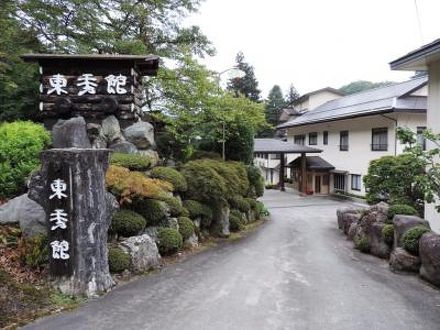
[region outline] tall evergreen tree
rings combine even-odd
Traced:
[[[270,91],[266,103],[265,107],[266,119],[268,123],[274,126],[277,126],[279,122],[279,117],[283,108],[286,104],[280,87],[279,85],[274,85]]]
[[[239,52],[236,56],[236,67],[244,72],[245,76],[241,78],[237,78],[231,79],[228,83],[227,90],[234,92],[236,96],[242,95],[248,98],[253,101],[258,102],[260,99],[260,94],[261,92],[258,88],[258,82],[255,76],[253,67],[245,61],[243,52]]]
[[[286,103],[289,104],[290,104],[300,97],[300,95],[296,89],[293,84],[290,84],[289,88],[286,94]]]

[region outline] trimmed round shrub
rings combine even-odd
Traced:
[[[418,214],[417,210],[413,207],[409,205],[401,204],[396,204],[389,207],[388,216],[389,219],[393,219],[396,214],[407,215],[413,215],[418,216]]]
[[[367,237],[361,237],[361,238],[354,240],[355,246],[355,248],[364,253],[369,253],[371,248],[370,245],[369,241]]]
[[[229,217],[229,227],[230,231],[235,232],[237,232],[243,230],[244,228],[243,220],[242,220],[241,216],[242,215],[238,216],[236,214],[231,213]]]
[[[175,197],[170,197],[164,199],[164,201],[168,206],[170,211],[170,215],[173,217],[177,217],[177,216],[181,215],[183,208],[181,200]]]
[[[411,228],[407,231],[404,234],[402,238],[402,244],[405,250],[414,255],[418,255],[419,240],[423,234],[431,231],[428,227],[420,225]]]
[[[0,124],[0,199],[9,198],[17,195],[26,191],[25,181],[29,174],[40,165],[39,156],[40,152],[50,144],[50,135],[41,124],[37,124],[29,121],[18,121],[16,122]]]
[[[183,240],[187,240],[194,232],[195,226],[191,219],[186,217],[180,217],[178,218],[179,232],[183,238]]]
[[[115,273],[119,273],[125,270],[130,268],[131,260],[130,261],[130,256],[121,249],[121,248],[113,246],[114,247],[109,247],[108,252],[108,260],[110,272]]]
[[[240,210],[236,209],[231,209],[230,212],[230,214],[240,218],[242,219],[243,218],[243,214]]]
[[[153,199],[135,199],[129,207],[134,211],[138,213],[145,218],[147,226],[155,226],[160,225],[162,220],[168,216],[168,208],[165,202]]]
[[[135,154],[131,153],[130,154],[124,153],[112,153],[110,159],[110,164],[127,168],[134,171],[144,171],[148,170],[151,166],[151,159],[147,156],[139,154]]]
[[[253,198],[244,198],[245,201],[249,204],[250,208],[250,209],[255,211],[257,208],[257,201]]]
[[[262,202],[258,201],[257,200],[257,205],[256,212],[258,217],[262,217],[269,216],[270,214],[268,210]]]
[[[388,245],[392,245],[394,241],[394,225],[390,224],[386,224],[382,229],[382,237],[384,240]]]
[[[179,192],[183,192],[187,190],[187,183],[185,177],[179,172],[175,169],[170,167],[165,167],[159,166],[154,168],[153,168],[150,174],[150,177],[160,179],[168,182],[172,184],[175,190]]]
[[[110,232],[124,237],[128,237],[136,235],[144,229],[146,225],[146,221],[143,216],[133,211],[124,209],[117,212],[113,215],[110,228]]]
[[[185,200],[183,203],[184,208],[188,209],[190,219],[195,219],[199,217],[204,218],[208,220],[212,220],[213,216],[213,213],[210,207],[197,201],[193,200]]]
[[[158,246],[159,252],[163,255],[168,255],[173,254],[177,252],[182,248],[183,244],[183,238],[181,234],[176,229],[168,228],[161,228],[158,233]]]
[[[250,206],[248,202],[242,197],[238,195],[236,195],[229,199],[228,201],[231,207],[239,210],[242,212],[247,212],[250,210]]]

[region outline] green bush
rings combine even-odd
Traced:
[[[165,198],[164,201],[168,206],[170,211],[170,215],[173,217],[176,217],[182,214],[183,208],[181,200],[178,198],[170,196],[170,197]]]
[[[236,232],[240,231],[244,229],[244,226],[243,221],[240,213],[240,216],[232,212],[231,212],[229,218],[229,227],[230,231],[235,232]]]
[[[49,252],[48,243],[49,241],[47,235],[42,234],[29,238],[22,239],[22,243],[18,250],[22,250],[22,256],[26,265],[36,268],[40,267],[46,264],[49,260]]]
[[[390,224],[386,224],[382,229],[382,237],[384,240],[388,245],[392,245],[394,241],[394,225]]]
[[[195,219],[199,217],[204,218],[211,220],[213,216],[213,213],[211,209],[206,205],[194,200],[186,200],[183,202],[184,208],[188,209],[190,219]]]
[[[151,166],[151,159],[147,156],[139,154],[135,154],[131,153],[132,154],[122,153],[112,153],[110,159],[110,164],[127,168],[134,171],[144,171],[148,170]]]
[[[257,205],[257,201],[253,198],[247,197],[249,198],[245,198],[245,200],[249,205],[251,210],[256,211],[258,206]]]
[[[108,258],[109,268],[112,273],[119,273],[125,270],[130,268],[131,260],[130,261],[130,256],[126,253],[121,249],[121,248],[113,246],[115,247],[109,247],[108,252]]]
[[[182,173],[186,178],[188,185],[188,189],[186,194],[187,198],[196,200],[208,203],[221,201],[235,195],[245,196],[249,189],[249,181],[247,177],[246,168],[242,164],[235,162],[227,162],[205,159],[187,162],[182,168]]]
[[[231,207],[232,208],[240,210],[242,212],[246,212],[250,211],[251,208],[249,202],[245,199],[242,197],[238,195],[237,195],[235,196],[234,196],[228,200],[229,204]]]
[[[168,213],[168,208],[165,202],[153,199],[135,199],[131,205],[127,205],[128,207],[139,214],[145,218],[147,226],[156,226],[160,225],[162,221],[167,217]]]
[[[163,255],[169,255],[178,252],[182,248],[183,244],[183,238],[181,234],[176,229],[168,228],[162,228],[158,233],[158,246],[159,252]]]
[[[179,232],[183,238],[183,240],[187,240],[194,232],[195,226],[191,219],[186,217],[180,217],[178,218]]]
[[[31,172],[39,166],[39,153],[50,144],[50,135],[42,125],[26,121],[18,121],[16,122],[0,124],[0,199],[12,197],[24,192],[26,190],[25,181]]]
[[[222,156],[218,153],[216,152],[200,150],[195,150],[190,157],[190,160],[205,159],[209,159],[222,160]]]
[[[133,211],[124,209],[115,213],[112,218],[110,229],[110,233],[117,234],[124,237],[128,237],[136,235],[144,229],[146,225],[146,221],[143,216]]]
[[[409,205],[400,204],[396,204],[389,207],[388,216],[389,219],[393,219],[396,214],[407,215],[417,215],[418,217],[418,213],[417,210],[413,207]]]
[[[362,237],[358,239],[356,239],[354,240],[355,246],[355,248],[364,253],[369,253],[370,251],[370,245],[369,241],[367,237]]]
[[[258,201],[256,202],[257,206],[256,210],[258,218],[259,217],[265,217],[270,215],[270,214],[268,210],[262,202]]]
[[[175,190],[179,192],[183,192],[187,190],[187,183],[185,177],[179,172],[175,169],[170,167],[163,167],[159,166],[152,169],[150,176],[151,178],[155,178],[163,180],[168,182],[172,184]]]
[[[420,225],[411,228],[405,232],[402,238],[402,244],[405,250],[415,255],[418,255],[419,240],[423,234],[430,231],[431,230],[427,227],[422,225]]]
[[[272,189],[276,189],[279,187],[275,184],[266,184],[265,187],[265,189],[269,189],[268,190]]]
[[[248,195],[251,196],[259,197],[263,196],[264,192],[265,184],[264,179],[259,168],[255,166],[251,165],[247,167],[247,174],[250,186],[249,192]]]
[[[190,218],[190,214],[189,210],[185,207],[182,207],[181,215],[182,217],[186,217]]]

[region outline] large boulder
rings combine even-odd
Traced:
[[[39,234],[43,234],[47,232],[46,219],[46,215],[42,207],[36,202],[30,199],[26,193],[20,196],[12,199],[0,207],[0,224],[19,224],[20,227],[24,235],[30,237]]]
[[[376,222],[371,226],[370,237],[370,253],[381,258],[388,258],[390,254],[391,250],[391,249],[390,245],[386,243],[382,234],[382,231],[383,227],[387,224],[380,222]]]
[[[158,234],[160,229],[164,227],[156,226],[149,226],[145,228],[144,233],[145,234],[149,235],[156,243],[158,239]]]
[[[387,217],[388,216],[389,206],[387,203],[383,202],[380,202],[370,207],[370,211],[375,212],[376,212]],[[383,222],[381,221],[385,221],[386,218],[384,220],[382,216],[382,219],[377,221]]]
[[[77,117],[66,120],[59,119],[52,129],[52,144],[53,148],[90,148],[91,146],[89,138],[87,132],[87,125],[83,117]]]
[[[147,234],[142,234],[144,235],[130,237],[119,243],[119,245],[124,251],[130,255],[132,268],[134,272],[139,273],[145,272],[152,268],[156,267],[160,265],[160,255],[156,244],[154,240]]]
[[[345,214],[360,214],[362,211],[362,209],[350,207],[345,208],[337,209],[337,216],[338,228],[342,230],[343,230],[343,218]]]
[[[184,246],[190,248],[194,248],[198,247],[199,243],[198,237],[194,232],[186,241],[185,239]]]
[[[211,223],[210,227],[210,231],[214,236],[225,237],[229,237],[230,233],[229,226],[229,221],[230,209],[228,204],[225,200],[214,205],[213,206],[213,212],[214,216]]]
[[[154,127],[150,123],[143,121],[135,123],[125,129],[123,133],[125,137],[128,141],[132,143],[139,149],[148,149],[156,147],[154,139]]]
[[[429,224],[427,221],[416,216],[402,215],[396,215],[393,220],[394,226],[394,247],[402,247],[402,243],[401,240],[405,232],[411,228],[417,226],[422,225],[430,228]]]
[[[125,140],[122,134],[119,122],[117,118],[113,115],[107,117],[102,121],[101,126],[101,131],[99,135],[100,135],[98,139],[102,142],[104,140],[107,146],[114,144],[116,144]]]
[[[125,153],[135,153],[138,151],[135,145],[127,141],[122,141],[117,143],[109,145],[109,149],[113,150],[114,152]]]
[[[421,261],[421,265],[420,272],[421,277],[425,279],[436,286],[440,286],[440,235],[431,232],[423,234],[419,242],[419,253]]]
[[[361,228],[357,222],[353,222],[350,226],[348,231],[347,236],[348,239],[353,241],[355,236],[358,235],[358,231],[362,229]]]
[[[342,215],[342,228],[341,228],[345,235],[349,235],[348,234],[350,228],[353,223],[358,223],[361,218],[361,214],[359,213],[346,213]]]
[[[420,267],[421,263],[420,258],[409,253],[402,248],[397,246],[391,253],[389,262],[391,270],[397,272],[419,272]]]

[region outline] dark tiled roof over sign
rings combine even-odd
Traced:
[[[315,170],[331,170],[335,169],[335,167],[320,157],[318,156],[307,156],[306,159],[306,166],[308,169]],[[286,167],[298,167],[300,166],[301,158],[299,157],[287,164]]]
[[[286,142],[281,140],[275,139],[256,138],[254,141],[254,153],[319,153],[323,151],[316,148],[306,147],[308,146],[294,144],[290,142]]]
[[[305,125],[309,124],[339,120],[397,111],[426,111],[427,101],[425,96],[409,96],[412,92],[426,85],[428,79],[426,76],[417,78],[404,82],[365,91],[347,96],[327,102],[310,111],[306,112],[301,116],[293,120],[280,125],[276,128],[285,128]]]

